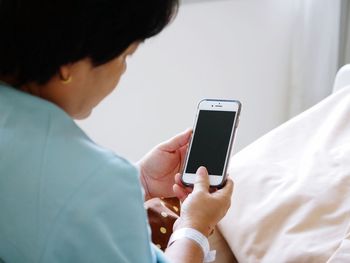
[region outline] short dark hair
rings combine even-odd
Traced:
[[[129,45],[135,42],[144,40],[157,34],[170,22],[177,11],[179,5],[178,0],[0,0],[0,76],[11,76],[20,84],[31,82],[43,84],[50,80],[58,71],[62,65],[75,62],[85,58],[90,58],[94,66],[99,66],[117,57],[127,49]]]

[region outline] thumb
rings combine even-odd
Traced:
[[[187,130],[177,135],[165,142],[160,144],[160,149],[164,151],[171,152],[175,151],[184,146],[188,143],[192,134],[192,129],[187,129]]]
[[[199,191],[208,192],[209,190],[210,185],[208,173],[207,169],[205,167],[201,166],[202,167],[199,167],[196,173],[196,180],[194,184],[194,191]]]

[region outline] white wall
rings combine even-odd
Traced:
[[[176,20],[160,35],[146,42],[130,60],[128,70],[117,90],[98,107],[90,118],[79,123],[95,141],[112,149],[131,160],[137,160],[153,146],[192,125],[197,102],[203,98],[229,98],[242,100],[243,106],[242,115],[236,143],[235,152],[287,119],[287,99],[290,43],[293,13],[293,0],[236,0],[234,1],[216,1],[191,4],[182,6]]]

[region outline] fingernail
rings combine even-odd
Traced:
[[[191,131],[191,133],[193,129],[191,128],[187,128],[185,131],[185,133],[187,133]]]
[[[207,169],[203,166],[200,166],[197,171],[197,173],[203,174],[207,173]]]

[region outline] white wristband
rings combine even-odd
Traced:
[[[205,263],[214,261],[216,257],[216,250],[214,250],[210,251],[209,243],[207,238],[201,233],[198,231],[192,228],[182,228],[180,229],[175,231],[171,236],[168,245],[168,247],[174,242],[179,239],[186,238],[190,239],[194,241],[199,244],[203,251],[204,257],[204,261]]]

